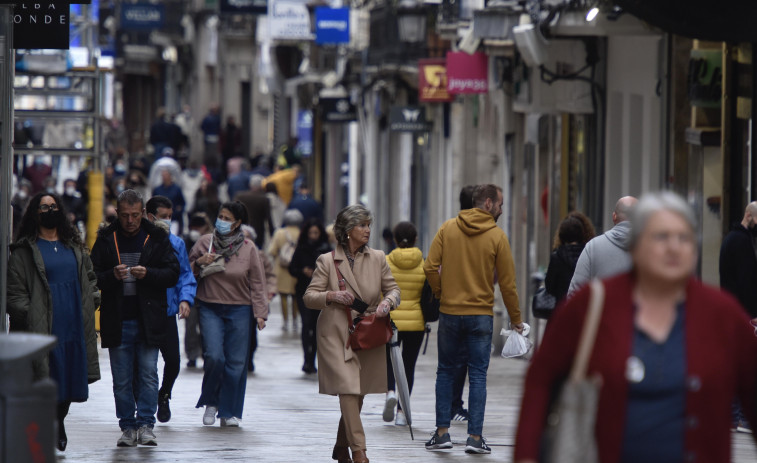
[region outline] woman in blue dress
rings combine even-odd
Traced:
[[[99,292],[89,255],[77,231],[67,219],[60,198],[54,194],[43,192],[33,197],[24,213],[16,240],[11,247],[8,275],[8,310],[11,330],[53,335],[57,337],[57,343],[48,356],[33,362],[34,380],[50,377],[57,382],[58,389],[58,449],[64,451],[68,443],[63,421],[72,402],[85,402],[88,397],[88,384],[100,379],[94,319],[94,313],[99,301]]]

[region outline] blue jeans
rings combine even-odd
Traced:
[[[201,394],[196,407],[209,406],[218,407],[218,417],[223,418],[236,417],[242,419],[247,377],[246,363],[248,358],[248,348],[250,340],[251,305],[233,305],[209,303],[197,300],[200,327],[203,337],[204,374]]]
[[[119,420],[119,425],[122,430],[131,429],[137,429],[144,426],[154,427],[158,398],[158,379],[157,364],[159,348],[145,345],[138,320],[125,320],[122,324],[122,337],[121,346],[109,348],[109,353],[116,409],[116,414]]]
[[[450,315],[441,313],[439,318],[438,335],[438,363],[436,383],[436,427],[446,428],[450,426],[453,394],[453,384],[457,373],[463,366],[463,359],[458,355],[461,348],[466,345],[468,352],[467,361],[469,380],[469,395],[468,402],[470,418],[468,422],[468,434],[481,436],[483,425],[487,393],[486,389],[487,373],[490,358],[493,326],[493,317],[486,315]]]

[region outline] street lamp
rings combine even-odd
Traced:
[[[408,43],[423,43],[426,39],[426,24],[427,18],[425,8],[420,4],[413,0],[401,0],[396,10],[399,36],[400,41]]]

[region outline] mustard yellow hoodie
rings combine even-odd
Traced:
[[[431,245],[429,253],[424,265],[424,270],[433,292],[441,301],[440,312],[452,315],[493,315],[494,293],[493,283],[496,269],[501,293],[512,323],[522,323],[515,281],[515,268],[508,239],[503,230],[497,227],[493,216],[479,207],[461,211],[457,218],[446,221],[439,229]]]

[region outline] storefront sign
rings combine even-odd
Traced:
[[[267,11],[267,0],[220,0],[219,11],[223,14],[265,14]]]
[[[13,47],[19,49],[69,49],[69,2],[53,2],[49,1],[43,2],[16,2],[13,11]]]
[[[312,38],[310,27],[310,17],[305,3],[293,1],[272,0],[269,12],[269,21],[270,35],[272,39],[287,40],[307,40]]]
[[[406,132],[428,132],[432,128],[431,123],[426,120],[426,112],[424,107],[416,106],[406,106],[404,107],[391,107],[390,112],[389,119],[391,131]]]
[[[488,93],[488,56],[483,53],[474,53],[473,55],[463,52],[447,52],[447,89],[450,94],[465,94]]]
[[[160,28],[164,26],[166,16],[164,4],[154,4],[142,3],[134,4],[122,3],[121,8],[121,29],[129,31],[147,31]]]
[[[319,7],[315,9],[316,29],[316,44],[338,44],[349,43],[350,39],[350,30],[349,26],[350,20],[350,12],[349,8],[339,8]]]
[[[319,98],[319,104],[322,114],[323,121],[329,123],[343,123],[357,121],[357,109],[347,96],[342,98]]]
[[[313,149],[313,115],[311,110],[300,110],[297,119],[297,133],[298,143],[296,149],[302,157],[308,157],[312,155]]]
[[[419,59],[419,101],[424,102],[448,102],[453,101],[454,97],[447,92],[447,76],[446,59],[433,58],[431,59]]]

